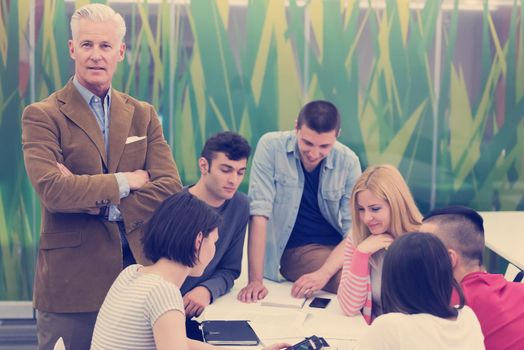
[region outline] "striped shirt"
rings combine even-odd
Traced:
[[[156,320],[166,312],[172,310],[177,310],[184,314],[184,306],[181,294],[177,286],[154,274],[138,272],[141,265],[135,264],[128,267],[122,271],[111,287],[106,297],[98,315],[92,339],[91,350],[136,350],[155,349],[155,344],[153,332],[153,326]]]
[[[337,294],[340,305],[344,313],[349,316],[353,316],[361,312],[367,323],[371,323],[371,316],[372,298],[370,272],[370,266],[369,261],[371,254],[363,253],[357,250],[353,245],[349,234],[345,241],[344,258],[341,280]]]

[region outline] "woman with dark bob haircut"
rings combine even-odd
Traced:
[[[194,340],[186,338],[184,303],[179,289],[187,276],[200,276],[215,254],[215,244],[218,239],[218,228],[221,218],[215,210],[188,192],[181,192],[171,196],[160,205],[148,225],[148,229],[143,238],[144,254],[154,263],[149,266],[131,265],[122,271],[111,287],[99,312],[94,331],[91,349],[133,350],[138,349],[189,349],[193,350],[224,349]],[[274,350],[284,348],[288,344],[275,344],[267,349]]]
[[[464,306],[464,300],[460,287],[453,278],[451,262],[445,246],[436,236],[428,233],[408,233],[396,239],[390,246],[385,256],[382,277],[381,292],[384,314],[376,319],[355,349],[422,349],[426,350],[439,349],[454,349],[469,350],[484,349],[483,335],[478,321],[474,313],[468,306]],[[453,287],[459,293],[461,301],[459,306],[450,306]]]

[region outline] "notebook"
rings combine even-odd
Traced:
[[[291,294],[291,290],[275,290],[277,291],[272,291],[261,301],[261,305],[264,306],[283,307],[288,308],[301,309],[303,306],[306,300],[305,298],[294,298]]]
[[[243,320],[213,320],[211,321],[203,321],[201,327],[204,341],[210,344],[217,345],[259,345],[259,339],[247,321]]]

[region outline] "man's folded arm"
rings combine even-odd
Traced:
[[[182,187],[178,171],[173,158],[170,148],[165,140],[163,136],[162,129],[157,116],[153,108],[151,106],[151,120],[149,125],[147,138],[148,146],[145,165],[145,170],[149,173],[150,181],[137,190],[131,191],[127,197],[121,199],[119,207],[120,211],[125,223],[127,232],[129,232],[137,226],[147,220],[162,201],[172,194],[180,191]]]
[[[29,106],[24,112],[22,119],[22,137],[25,166],[30,179],[44,206],[52,212],[99,214],[101,208],[111,204],[119,204],[120,199],[117,181],[113,174],[78,175],[65,176],[60,172],[57,163],[63,163],[64,159],[59,141],[60,133],[54,121],[43,111],[35,106]]]

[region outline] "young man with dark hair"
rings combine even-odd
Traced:
[[[238,294],[238,299],[244,302],[255,302],[267,296],[267,290],[262,281],[263,277],[279,280],[279,272],[287,279],[293,281],[292,295],[296,297],[308,296],[321,289],[336,293],[340,279],[343,256],[343,238],[351,227],[350,198],[353,186],[361,173],[359,159],[352,150],[336,141],[340,131],[340,114],[331,102],[318,100],[306,104],[299,113],[294,131],[266,133],[259,141],[254,157],[249,186],[250,208],[250,217],[248,248],[249,264],[249,284]]]
[[[484,247],[484,236],[483,219],[476,211],[470,208],[458,206],[452,206],[434,210],[427,214],[420,228],[420,232],[428,232],[437,235],[448,249],[453,269],[455,279],[461,284],[466,300],[466,305],[472,308],[480,322],[484,337],[485,345],[487,350],[524,349],[524,307],[521,303],[524,299],[524,284],[506,281],[502,275],[486,273],[482,265],[482,258]]]
[[[219,227],[219,239],[216,245],[216,253],[201,277],[188,277],[181,288],[187,317],[199,316],[205,308],[214,300],[230,290],[235,280],[240,274],[244,240],[249,216],[249,203],[246,195],[237,191],[244,177],[251,148],[246,140],[237,133],[227,131],[216,134],[207,140],[198,161],[201,174],[199,181],[195,185],[183,188],[218,211],[223,219],[222,223]]]

